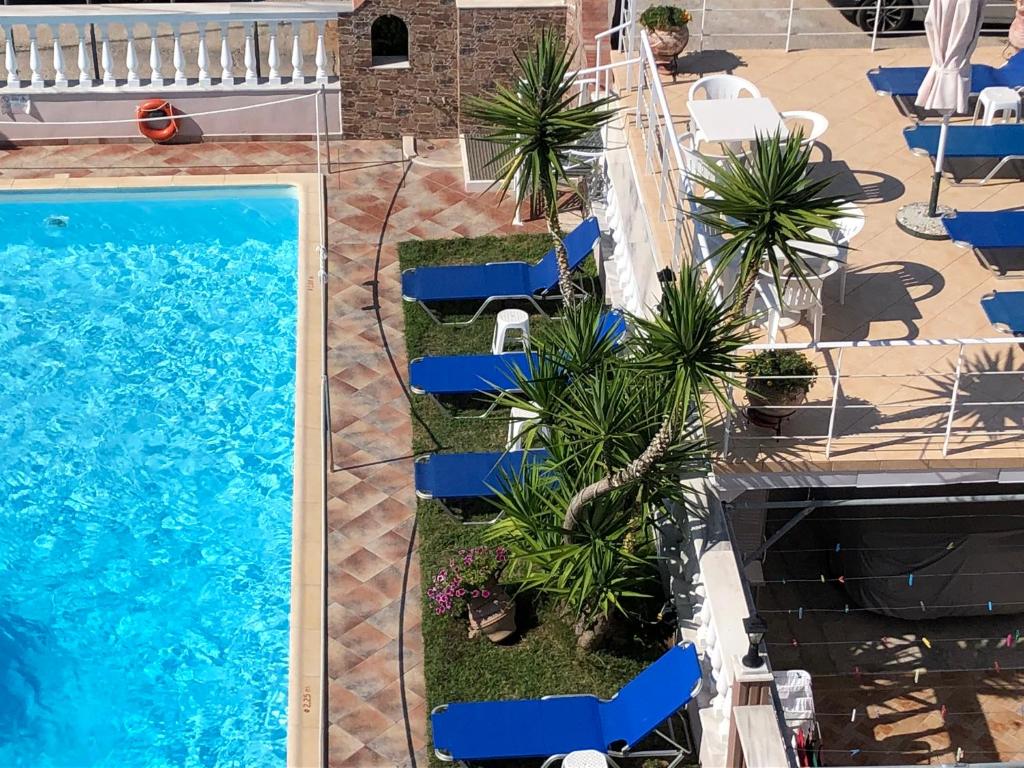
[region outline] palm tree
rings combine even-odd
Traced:
[[[802,135],[797,132],[782,139],[778,134],[756,140],[752,154],[742,159],[729,150],[722,165],[711,165],[712,175],[696,179],[705,189],[705,195],[690,198],[697,206],[692,218],[724,235],[724,241],[714,254],[717,261],[715,279],[729,266],[734,266],[738,275],[732,304],[737,314],[745,314],[760,271],[766,265],[781,296],[783,277],[789,275],[805,281],[810,269],[804,256],[816,256],[793,243],[824,243],[829,242],[810,233],[815,228],[831,229],[834,221],[845,214],[838,206],[842,199],[824,193],[832,178],[814,179],[807,174],[811,148],[800,146]]]
[[[539,200],[543,207],[556,254],[559,273],[559,287],[564,301],[569,305],[575,300],[564,242],[564,233],[558,220],[557,193],[560,184],[572,185],[566,169],[572,149],[594,134],[614,116],[614,110],[608,108],[614,99],[606,97],[585,103],[578,103],[575,76],[570,71],[576,53],[549,29],[540,34],[533,49],[523,56],[515,55],[522,73],[515,87],[497,85],[495,94],[488,98],[475,97],[467,100],[465,114],[492,129],[484,139],[503,146],[494,161],[499,166],[498,183],[502,197],[512,191],[518,206],[527,200]]]
[[[563,523],[563,536],[568,542],[585,506],[604,494],[643,481],[679,441],[681,436],[691,433],[700,413],[702,397],[710,396],[729,406],[725,387],[739,384],[740,361],[735,353],[749,341],[748,320],[716,300],[710,284],[701,281],[697,267],[682,270],[677,282],[665,286],[658,311],[651,319],[632,317],[632,324],[635,334],[629,364],[642,375],[657,380],[667,395],[662,402],[660,426],[640,454],[576,492],[567,506]]]

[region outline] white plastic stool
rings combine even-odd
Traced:
[[[578,750],[566,754],[562,761],[562,768],[606,768],[610,765],[605,754],[595,750]]]
[[[518,330],[521,335],[521,342],[524,350],[527,346],[529,337],[529,316],[525,311],[518,309],[503,309],[496,315],[496,323],[492,343],[492,354],[500,354],[505,351],[506,335],[511,330]]]
[[[987,87],[982,90],[978,98],[974,114],[973,124],[977,123],[979,114],[982,114],[982,125],[991,127],[997,114],[1002,113],[1003,123],[1009,122],[1012,114],[1015,123],[1020,121],[1021,97],[1014,89],[1007,87]]]

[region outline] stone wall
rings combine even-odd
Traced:
[[[566,9],[562,7],[463,9],[459,11],[459,69],[460,111],[459,130],[464,133],[473,132],[477,127],[462,111],[462,106],[468,97],[492,94],[495,84],[511,85],[518,69],[514,55],[531,47],[543,28],[549,28],[563,34],[566,23]]]
[[[457,25],[458,13],[455,0],[367,0],[352,13],[340,16],[338,23],[338,68],[341,80],[343,133],[346,139],[395,138],[405,135],[424,137],[450,137],[456,135],[458,104]],[[384,14],[394,15],[405,21],[409,31],[409,66],[405,68],[376,68],[372,66],[370,27],[375,19]]]

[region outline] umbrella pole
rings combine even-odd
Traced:
[[[937,209],[942,169],[943,169],[950,117],[948,112],[943,114],[938,143],[933,177],[928,209],[928,217],[934,217],[937,215]]]

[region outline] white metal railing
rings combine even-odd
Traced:
[[[748,443],[787,445],[800,444],[803,450],[817,444],[826,460],[833,456],[837,441],[855,438],[857,451],[879,449],[891,444],[910,445],[915,441],[941,442],[941,456],[948,456],[953,445],[982,449],[1024,436],[1024,377],[1016,351],[1021,340],[1012,338],[874,340],[844,342],[761,344],[745,347],[746,353],[775,348],[797,350],[809,355],[818,368],[817,380],[828,385],[812,390],[809,402],[774,409],[778,417],[789,413],[787,434],[742,434],[743,421],[726,412],[722,453],[727,458],[733,448]],[[873,371],[874,363],[855,360],[856,355],[876,353],[899,349],[901,371],[890,373]],[[796,376],[772,376],[759,379],[792,380],[809,378]],[[850,426],[844,429],[839,417],[850,415]],[[917,370],[912,368],[915,354],[922,355]],[[764,409],[771,416],[772,408]]]
[[[330,81],[324,35],[326,22],[338,18],[338,3],[309,1],[301,3],[272,2],[255,4],[143,4],[128,6],[104,6],[69,14],[66,6],[41,14],[38,6],[5,6],[0,21],[4,47],[0,90],[43,89],[230,88],[317,86]],[[183,36],[195,35],[194,47],[183,44]],[[261,26],[267,39],[262,51],[258,34]],[[215,39],[215,52],[210,50],[210,38]],[[74,53],[65,57],[65,47]]]
[[[871,51],[877,51],[880,39],[893,38],[925,37],[924,28],[889,31],[879,28],[883,12],[921,9],[928,4],[904,2],[896,4],[875,0],[873,29],[869,31],[862,30],[852,22],[841,22],[849,25],[849,29],[823,29],[801,30],[795,22],[805,15],[812,17],[822,13],[837,17],[840,11],[830,5],[812,6],[799,6],[796,0],[789,0],[789,4],[766,7],[711,7],[708,0],[702,0],[700,7],[692,11],[693,15],[700,17],[697,26],[698,50],[703,50],[707,38],[783,39],[786,52],[792,50],[794,39],[800,44],[820,38],[847,38],[870,46]],[[758,23],[756,31],[738,31],[746,26],[737,22],[737,17],[741,18],[746,15],[756,16]],[[728,27],[721,30],[711,30],[707,20],[715,14],[721,14],[727,21]],[[1001,8],[1015,8],[1015,3],[1002,1],[987,3],[986,9]],[[766,16],[777,22],[775,30],[765,28]]]

